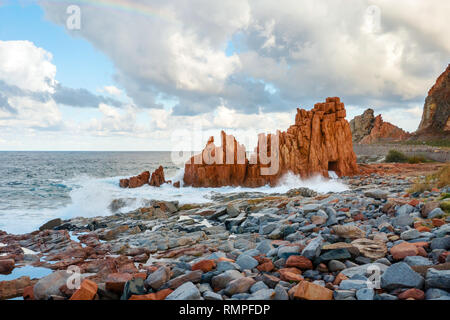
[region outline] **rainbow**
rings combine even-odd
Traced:
[[[176,21],[173,15],[166,10],[161,9],[152,7],[151,5],[142,3],[138,0],[71,0],[67,2],[68,5],[77,3],[89,5],[99,7],[120,10],[122,11],[145,16],[150,17],[162,19],[174,22]],[[46,0],[46,2],[66,2],[65,0]]]

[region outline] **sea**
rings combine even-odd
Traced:
[[[15,234],[20,234],[36,231],[43,223],[56,218],[67,219],[75,217],[91,217],[112,215],[111,202],[116,199],[125,199],[126,205],[118,212],[126,212],[139,208],[150,200],[178,201],[180,204],[212,202],[211,195],[215,193],[252,192],[256,191],[266,193],[283,193],[293,188],[308,187],[319,192],[338,192],[348,190],[347,186],[338,179],[327,179],[318,176],[308,180],[303,180],[296,176],[289,174],[282,178],[278,186],[273,187],[267,186],[259,188],[226,187],[218,188],[201,188],[183,187],[178,189],[167,183],[159,188],[146,185],[136,189],[124,189],[119,187],[119,179],[132,176],[147,170],[152,171],[162,165],[164,169],[166,180],[181,181],[184,173],[183,165],[178,165],[172,162],[172,152],[17,152],[1,151],[0,156],[0,230]]]

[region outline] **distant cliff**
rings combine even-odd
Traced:
[[[368,109],[361,115],[356,117],[350,121],[350,126],[352,133],[352,138],[354,143],[369,144],[384,142],[400,141],[405,140],[411,137],[411,134],[392,124],[383,120],[381,115],[376,116],[375,118],[373,109]]]
[[[435,137],[450,137],[450,64],[445,71],[439,76],[433,87],[429,90],[428,95],[425,101],[423,113],[421,122],[414,136],[415,139]]]

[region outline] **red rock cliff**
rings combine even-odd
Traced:
[[[424,135],[443,135],[447,137],[450,136],[450,64],[445,71],[439,76],[435,84],[429,91],[425,103],[421,122],[416,133],[417,136]]]
[[[290,171],[305,178],[315,174],[320,174],[327,177],[329,170],[335,171],[339,176],[352,175],[358,172],[355,155],[353,150],[351,130],[348,123],[345,119],[346,113],[344,105],[339,98],[327,98],[325,103],[317,103],[311,111],[297,109],[295,124],[288,128],[287,132],[279,132],[275,135],[266,135],[260,133],[256,153],[247,160],[244,146],[239,144],[234,137],[229,136],[222,132],[220,148],[215,146],[213,137],[211,137],[202,153],[194,156],[185,164],[184,184],[188,186],[203,187],[237,186],[256,187],[268,184],[275,185],[282,175]]]

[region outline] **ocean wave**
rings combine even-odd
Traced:
[[[151,200],[177,201],[181,204],[192,203],[206,203],[211,202],[210,197],[213,193],[255,192],[268,193],[284,193],[294,188],[306,187],[320,193],[347,191],[348,187],[337,179],[327,179],[321,176],[317,176],[304,180],[294,174],[288,173],[280,179],[279,183],[276,187],[265,186],[258,188],[232,187],[210,188],[200,188],[186,187],[176,188],[169,184],[165,184],[158,188],[147,185],[134,189],[124,189],[119,187],[118,181],[125,177],[120,176],[107,178],[96,178],[83,174],[62,183],[69,191],[71,203],[57,209],[46,209],[27,211],[23,213],[18,212],[10,213],[11,220],[0,217],[0,229],[15,233],[29,232],[35,230],[42,224],[51,219],[57,218],[68,219],[76,217],[92,217],[109,215],[113,213],[110,206],[115,199],[123,199],[124,204],[117,212],[127,212],[142,207]],[[167,178],[174,182],[181,181],[185,171],[181,168],[173,177]],[[18,224],[17,220],[21,215],[28,220],[26,224]]]

